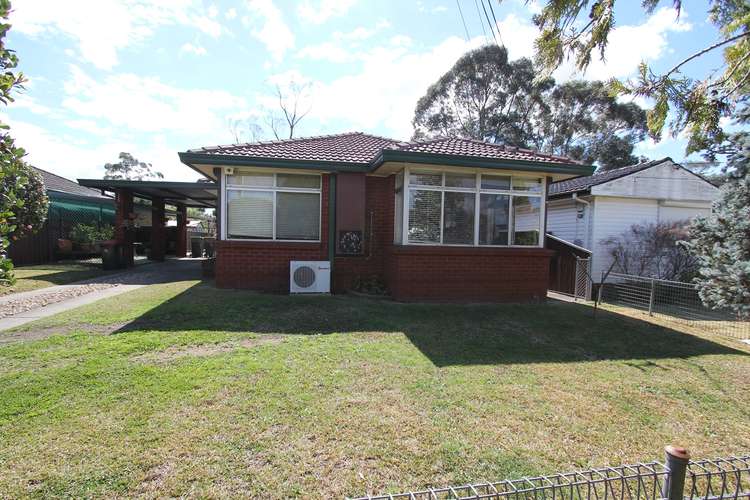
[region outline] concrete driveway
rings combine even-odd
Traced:
[[[170,259],[161,263],[152,263],[135,267],[123,272],[65,285],[60,285],[27,292],[18,293],[0,297],[0,331],[10,329],[41,318],[49,316],[96,301],[149,285],[179,281],[201,279],[201,259],[183,259]]]

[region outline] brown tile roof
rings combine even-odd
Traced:
[[[261,142],[209,147],[189,150],[188,153],[206,154],[216,156],[243,156],[257,158],[309,161],[323,161],[366,165],[372,162],[383,148],[396,142],[394,140],[357,132],[332,135],[309,137],[288,140],[266,141]]]
[[[387,153],[410,155],[430,155],[453,156],[471,160],[511,161],[532,162],[558,166],[585,167],[585,165],[566,157],[540,153],[532,150],[483,142],[476,140],[457,138],[443,138],[420,141],[403,142],[359,132],[346,133],[293,139],[207,147],[189,150],[179,155],[189,165],[193,162],[199,162],[201,156],[217,158],[226,157],[235,160],[256,160],[314,162],[325,162],[354,167],[374,168],[383,161]]]
[[[421,153],[481,158],[501,160],[528,161],[561,164],[580,165],[580,162],[561,156],[545,154],[527,149],[484,142],[476,140],[459,138],[441,138],[424,141],[417,141],[400,143],[385,149],[394,149],[399,151]]]

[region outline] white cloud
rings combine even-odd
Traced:
[[[286,51],[294,47],[295,41],[295,37],[291,30],[284,21],[282,13],[274,4],[272,0],[249,0],[248,7],[250,12],[249,16],[243,17],[243,24],[254,27],[252,31],[252,35],[264,44],[276,61],[280,61],[283,57]]]
[[[25,94],[22,94],[15,97],[15,101],[13,103],[13,107],[16,108],[26,109],[32,113],[40,115],[48,115],[53,111],[48,107],[41,104],[34,98]]]
[[[517,59],[523,57],[533,57],[534,53],[534,42],[540,31],[528,20],[520,18],[516,15],[511,13],[497,23],[497,28],[508,51],[510,59]]]
[[[152,36],[158,26],[177,24],[187,26],[214,37],[220,36],[223,30],[221,25],[204,14],[202,8],[192,0],[99,0],[75,7],[57,0],[26,0],[14,6],[11,20],[15,31],[31,36],[62,34],[76,41],[82,57],[87,61],[102,69],[110,69],[118,63],[118,51],[142,42]]]
[[[675,10],[664,6],[639,25],[621,25],[611,31],[604,61],[600,60],[597,51],[592,56],[592,61],[583,78],[604,80],[613,77],[622,78],[633,75],[641,61],[654,62],[665,55],[668,47],[667,35],[671,32],[683,32],[691,30],[692,26],[685,21],[687,14],[683,9],[679,22],[675,17]],[[510,14],[498,22],[499,31],[512,59],[523,57],[534,57],[534,42],[539,32],[537,28],[528,20],[520,18],[514,14]],[[565,62],[555,73],[555,77],[561,80],[583,76],[575,72],[572,62]]]
[[[188,53],[193,54],[199,56],[206,55],[207,51],[204,47],[190,43],[186,43],[181,46],[180,51],[182,53]]]
[[[102,121],[122,130],[152,133],[167,133],[182,134],[186,139],[208,143],[225,140],[227,134],[224,116],[246,106],[245,100],[221,90],[185,89],[164,84],[157,78],[140,76],[133,74],[114,74],[101,79],[93,79],[77,66],[71,66],[72,78],[64,83],[65,97],[62,104],[70,113],[84,119]]]
[[[14,120],[6,116],[0,116],[3,121],[10,124],[17,143],[26,149],[28,154],[26,159],[33,165],[73,180],[80,178],[101,178],[104,174],[103,164],[116,160],[119,153],[124,151],[132,153],[136,158],[153,164],[155,169],[162,172],[166,179],[189,181],[195,180],[200,176],[179,162],[177,152],[179,148],[167,144],[162,136],[156,135],[146,142],[117,138],[109,134],[95,134],[96,129],[89,131],[95,136],[93,141],[84,140],[80,134],[72,135],[62,135],[50,132],[45,128],[27,122]],[[94,121],[87,125],[82,122],[77,124],[68,123],[69,125],[96,126]]]
[[[389,39],[389,44],[396,46],[408,46],[412,44],[412,40],[409,36],[403,35],[395,35]]]
[[[237,16],[237,12],[236,8],[232,7],[226,11],[225,16],[226,19],[231,20],[235,19]]]
[[[370,28],[362,26],[358,27],[351,31],[347,32],[343,32],[337,31],[333,33],[333,37],[335,40],[356,41],[364,40],[370,38],[382,30],[390,28],[391,26],[390,22],[384,19],[377,22],[374,27]]]
[[[321,0],[315,4],[310,0],[303,0],[297,10],[298,16],[304,21],[316,24],[322,24],[330,18],[343,15],[350,9],[355,2],[354,0]]]
[[[441,5],[433,6],[428,8],[421,0],[417,0],[416,4],[419,12],[428,12],[434,14],[440,13],[448,11],[448,9],[445,5]]]
[[[329,82],[315,82],[312,87],[312,109],[310,116],[319,119],[324,125],[330,122],[342,123],[351,128],[368,130],[383,128],[396,138],[408,138],[412,132],[411,122],[416,102],[431,84],[446,72],[463,53],[480,45],[483,39],[479,38],[467,42],[457,37],[450,37],[430,50],[423,52],[411,52],[405,46],[392,46],[376,47],[358,56],[361,61],[361,69],[357,72]],[[302,76],[295,74],[295,78],[298,82]],[[289,74],[277,75],[281,79]]]
[[[349,62],[355,59],[355,55],[337,43],[331,42],[324,42],[320,44],[307,46],[297,52],[296,57],[304,59],[323,60],[335,63],[342,63]]]
[[[366,50],[357,50],[362,46],[362,42],[369,39],[381,31],[391,26],[387,20],[381,20],[371,28],[360,26],[348,32],[333,32],[332,40],[313,45],[308,45],[297,52],[296,57],[303,58],[328,61],[334,63],[345,63],[363,59],[366,55]],[[412,39],[407,36],[403,35],[394,35],[389,42],[393,45],[409,45]]]

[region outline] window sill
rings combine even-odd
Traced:
[[[452,245],[393,245],[389,247],[389,252],[394,255],[407,255],[409,254],[418,255],[488,255],[509,256],[514,255],[537,256],[550,256],[554,254],[553,251],[540,247],[508,246],[472,246],[468,245],[464,246]]]

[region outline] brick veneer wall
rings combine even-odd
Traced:
[[[384,280],[384,267],[386,248],[391,245],[393,240],[394,210],[394,198],[395,176],[385,178],[369,176],[366,178],[365,229],[364,251],[362,256],[336,256],[334,263],[334,275],[332,279],[332,288],[334,292],[343,292],[350,289],[357,278],[368,278],[375,275]]]
[[[542,300],[546,295],[550,259],[554,252],[545,249],[403,246],[392,245],[394,226],[394,176],[384,178],[371,176],[366,178],[366,209],[365,250],[363,256],[335,256],[332,279],[332,292],[339,293],[348,290],[357,277],[379,276],[384,280],[394,298],[401,301],[448,301],[481,302],[512,301],[516,302]],[[289,288],[289,261],[294,260],[328,260],[328,220],[329,178],[324,174],[322,188],[321,243],[300,243],[229,241],[218,241],[215,273],[217,286],[231,288],[248,288],[266,291],[287,292]]]
[[[313,243],[293,243],[262,241],[217,241],[216,248],[215,277],[217,286],[223,288],[245,288],[276,292],[289,292],[289,262],[293,260],[309,260],[316,261],[328,259],[328,219],[329,175],[323,175],[321,193],[321,241]]]
[[[518,302],[542,300],[546,296],[550,259],[553,252],[542,249],[402,246],[390,246],[387,251],[386,279],[392,295],[396,300],[411,301]]]

